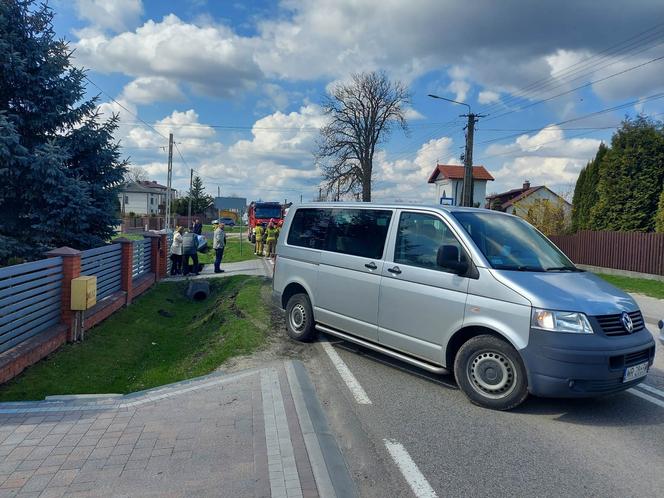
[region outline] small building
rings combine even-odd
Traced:
[[[455,206],[460,205],[463,186],[464,170],[464,166],[458,165],[444,165],[438,164],[428,179],[428,184],[435,184],[435,203]],[[486,196],[486,187],[488,181],[494,181],[494,177],[486,170],[484,166],[478,165],[473,167],[473,203],[478,207],[482,205]]]
[[[546,201],[561,205],[566,215],[571,214],[572,205],[562,197],[557,194],[545,186],[531,186],[527,179],[523,184],[521,188],[514,189],[501,193],[491,195],[486,197],[485,208],[500,211],[521,216],[525,216],[530,208],[535,204],[542,201]]]
[[[130,212],[139,215],[164,215],[166,210],[166,200],[168,187],[160,184],[155,181],[141,181],[139,182],[128,182],[122,186],[118,195],[122,214],[127,216]],[[171,188],[171,200],[177,198],[177,191]]]

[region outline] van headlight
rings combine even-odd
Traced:
[[[567,333],[592,334],[593,330],[585,314],[577,312],[573,312],[555,311],[539,309],[533,309],[531,322],[531,326],[535,328],[550,331]]]

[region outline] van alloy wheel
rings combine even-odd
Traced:
[[[483,395],[494,399],[498,399],[509,396],[515,387],[517,374],[516,369],[510,359],[495,351],[485,351],[476,355],[469,364],[468,376],[472,383],[473,388]]]

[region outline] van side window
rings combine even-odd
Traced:
[[[429,214],[409,212],[403,212],[400,217],[396,240],[394,259],[395,263],[445,271],[445,269],[437,266],[437,255],[439,247],[443,245],[453,245],[457,247],[460,255],[464,254],[462,247],[456,238],[445,223],[437,217]]]
[[[392,215],[392,211],[382,210],[358,209],[332,209],[327,244],[324,249],[329,251],[374,259],[382,258],[387,233]]]
[[[324,249],[326,245],[326,241],[330,220],[330,209],[315,209],[303,208],[297,210],[291,223],[287,241],[288,245],[317,249]]]

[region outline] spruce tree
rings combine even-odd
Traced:
[[[211,196],[205,193],[205,189],[202,180],[199,176],[194,176],[192,182],[192,186],[190,194],[192,199],[192,213],[200,214],[203,213],[213,200]]]
[[[655,218],[664,177],[664,131],[661,124],[641,116],[634,119],[625,120],[612,138],[611,145],[600,165],[597,186],[598,202],[592,207],[590,223],[592,229],[597,230],[630,231],[652,232],[655,227]]]
[[[0,5],[0,66],[2,73],[0,80],[0,175],[3,179],[3,187],[0,191],[0,264],[12,256],[27,259],[36,259],[47,249],[62,245],[83,249],[102,244],[112,235],[117,194],[127,163],[120,160],[118,146],[112,138],[118,122],[115,116],[103,123],[97,113],[97,98],[85,99],[85,71],[71,65],[71,51],[66,41],[57,39],[52,27],[53,13],[48,6],[29,0],[4,0]]]

